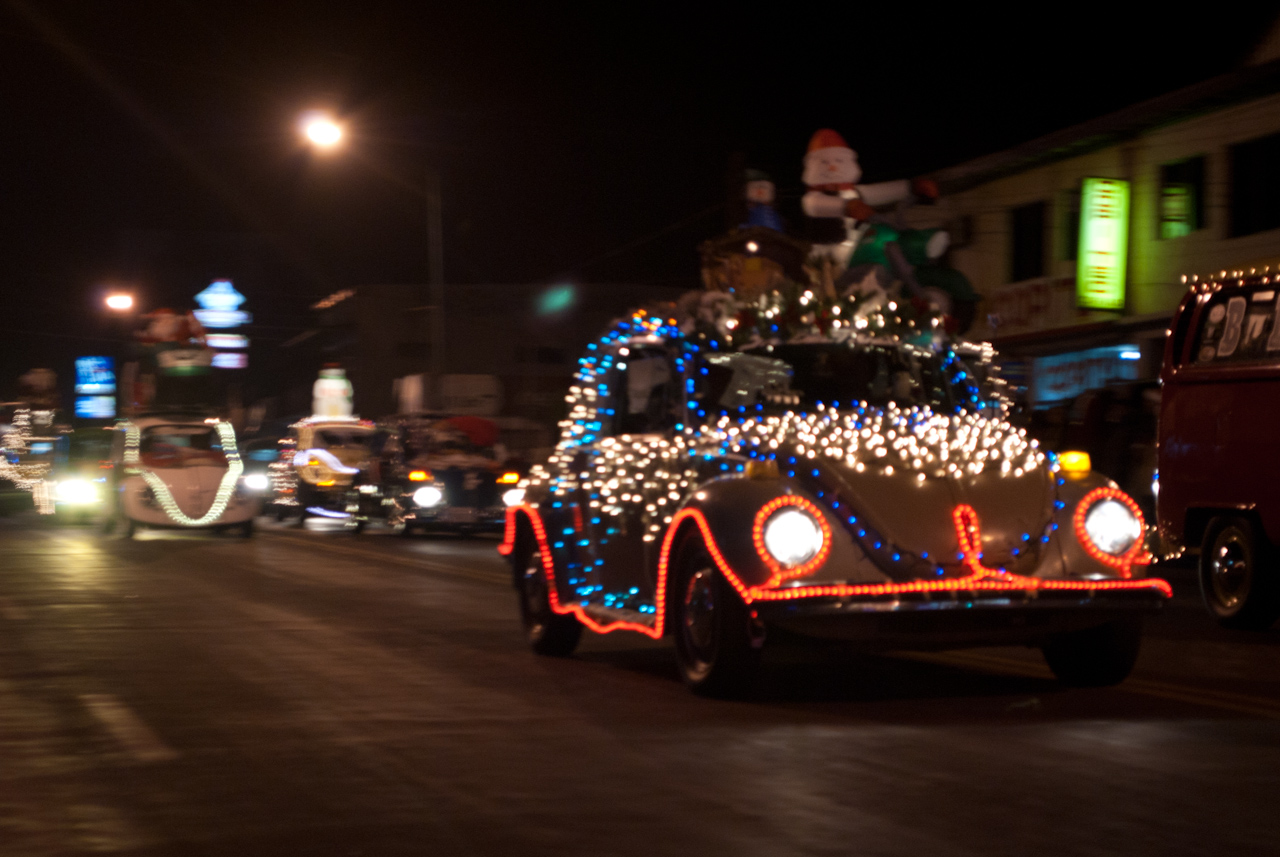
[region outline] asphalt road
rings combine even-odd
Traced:
[[[524,648],[512,589],[494,539],[401,539],[384,533],[264,528],[255,539],[148,533],[131,542],[23,516],[0,519],[0,854],[297,855],[467,854],[714,855],[1276,854],[1280,849],[1280,633],[1222,632],[1200,611],[1188,571],[1172,569],[1177,601],[1149,626],[1136,675],[1117,689],[1071,690],[1056,685],[1034,650],[1000,649],[908,656],[862,656],[839,648],[784,646],[771,652],[758,698],[728,703],[694,698],[678,681],[668,645],[628,634],[588,638],[571,660],[538,659]]]

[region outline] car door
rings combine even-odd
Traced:
[[[654,569],[665,517],[669,517],[671,473],[679,471],[678,452],[671,442],[680,406],[680,380],[670,354],[660,345],[618,346],[606,377],[607,399],[602,404],[601,436],[580,448],[573,464],[579,476],[579,487],[571,514],[574,528],[583,535],[579,540],[590,603],[613,610],[652,615],[655,593]]]

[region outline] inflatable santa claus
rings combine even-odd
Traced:
[[[936,199],[937,186],[930,180],[902,180],[868,184],[859,184],[862,174],[856,153],[835,130],[821,129],[812,136],[804,162],[803,181],[808,189],[802,198],[802,208],[808,219],[808,239],[813,242],[815,254],[833,258],[841,269],[846,267],[858,240],[860,227],[870,220],[876,207],[914,198]]]

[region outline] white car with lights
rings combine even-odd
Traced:
[[[1071,685],[1108,685],[1125,679],[1137,658],[1143,617],[1159,609],[1172,592],[1166,581],[1146,575],[1145,524],[1137,504],[1079,456],[1053,457],[1007,420],[1010,406],[990,348],[948,339],[938,320],[890,302],[876,307],[857,297],[821,299],[807,291],[789,303],[777,291],[743,306],[724,294],[635,313],[614,326],[581,358],[556,452],[519,484],[525,495],[510,506],[501,551],[509,557],[527,637],[535,653],[562,656],[573,652],[583,630],[673,637],[681,676],[698,693],[733,696],[750,688],[766,642],[774,629],[885,650],[1016,644],[1039,646],[1057,678]]]
[[[244,485],[242,465],[232,424],[216,418],[201,418],[179,412],[151,414],[120,422],[115,445],[114,488],[114,515],[109,523],[131,538],[139,528],[235,530],[247,538],[254,533],[254,519],[261,509],[261,496]]]

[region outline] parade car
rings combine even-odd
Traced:
[[[708,295],[693,312],[672,307],[634,313],[589,346],[569,393],[570,409],[554,454],[519,484],[525,496],[509,508],[501,551],[509,558],[528,641],[536,653],[563,656],[573,652],[583,629],[672,637],[682,678],[697,692],[728,696],[749,689],[771,630],[845,640],[881,650],[1020,644],[1040,647],[1052,671],[1067,685],[1106,685],[1124,680],[1137,658],[1143,618],[1172,596],[1167,581],[1146,576],[1145,522],[1135,502],[1078,456],[1052,457],[1006,419],[1010,405],[990,348],[948,339],[938,321],[891,302],[869,310],[860,298],[821,299],[807,291],[786,303],[778,294],[743,307],[726,295]]]
[[[261,498],[242,484],[243,469],[233,427],[226,421],[176,412],[149,414],[121,422],[113,450],[114,510],[107,528],[123,527],[123,534],[131,538],[139,527],[179,529],[236,530],[247,538],[254,533],[254,519],[260,510]]]
[[[1172,321],[1161,373],[1163,392],[1159,422],[1158,526],[1163,547],[1170,556],[1198,548],[1200,589],[1206,609],[1223,627],[1264,630],[1280,619],[1280,501],[1275,490],[1277,441],[1273,427],[1280,414],[1280,308],[1275,272],[1255,270],[1201,280],[1194,277]]]
[[[501,532],[504,526],[506,505],[502,498],[511,496],[526,468],[504,466],[507,458],[497,422],[472,415],[409,414],[392,418],[384,424],[389,434],[381,462],[383,491],[389,502],[387,521],[399,532],[408,536],[416,530],[456,533]]]
[[[373,422],[352,417],[309,417],[293,424],[280,444],[281,450],[277,461],[268,464],[272,504],[280,511],[290,508],[295,509],[301,522],[313,516],[347,521],[360,529],[379,509],[377,477],[373,470],[379,434]]]
[[[98,427],[78,428],[65,436],[67,450],[54,464],[49,479],[51,486],[49,490],[57,520],[68,522],[86,522],[100,515],[108,498],[107,489],[114,466],[111,458],[112,430]]]

